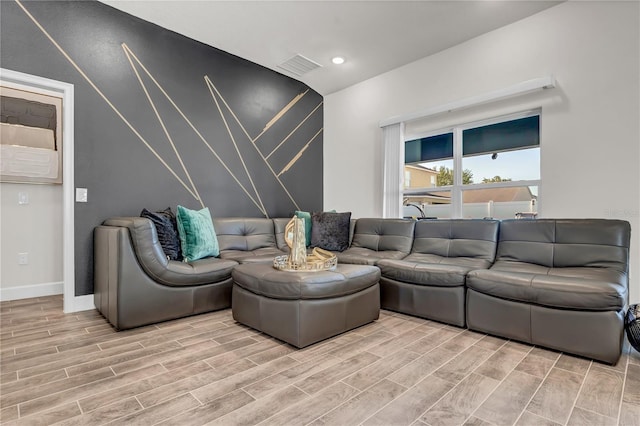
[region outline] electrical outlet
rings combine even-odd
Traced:
[[[24,252],[26,253],[18,253],[18,264],[20,265],[24,265],[28,264],[28,253]]]
[[[29,196],[27,192],[19,192],[18,195],[18,204],[20,205],[24,205],[29,204]]]

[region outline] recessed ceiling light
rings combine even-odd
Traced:
[[[343,64],[345,61],[346,60],[342,57],[339,56],[332,58],[332,62],[337,65]]]

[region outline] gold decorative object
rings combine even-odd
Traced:
[[[276,257],[273,264],[276,269],[287,271],[293,271],[308,272],[330,270],[334,269],[337,264],[337,259],[336,255],[329,251],[315,247],[310,254],[307,254],[305,235],[304,219],[293,217],[289,223],[285,226],[285,241],[290,249],[290,254]]]

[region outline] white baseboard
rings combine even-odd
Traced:
[[[78,296],[73,297],[70,304],[64,303],[64,312],[69,313],[90,310],[95,309],[94,300],[94,294]]]
[[[8,301],[13,300],[47,296],[63,294],[63,282],[53,282],[51,283],[47,283],[10,287],[4,288],[0,288],[0,301]]]
[[[40,297],[63,294],[63,282],[54,282],[52,283],[45,283],[39,284],[0,288],[0,301],[7,301]],[[94,294],[80,296],[70,297],[65,297],[64,304],[64,313],[70,313],[95,309],[94,300]]]

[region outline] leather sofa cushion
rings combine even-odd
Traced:
[[[512,266],[509,270],[501,270],[500,265],[495,269],[471,271],[467,276],[467,287],[481,293],[500,298],[556,308],[603,311],[609,310],[618,311],[625,307],[627,298],[626,275],[614,270],[602,268],[547,268],[546,273],[542,269],[535,271],[526,266],[521,272]]]
[[[163,285],[172,286],[204,285],[222,281],[231,277],[231,271],[237,262],[230,260],[225,260],[217,258],[207,258],[189,263],[167,260],[158,239],[155,227],[149,219],[140,217],[110,218],[104,222],[104,226],[111,226],[126,227],[129,232],[138,262],[145,272],[154,280]]]
[[[456,265],[458,259],[454,258],[449,259],[445,258],[444,263],[426,263],[403,260],[381,260],[377,265],[381,271],[381,275],[386,278],[405,283],[428,286],[451,287],[455,287],[464,286],[466,274],[474,268],[468,266]]]
[[[277,299],[320,299],[338,297],[354,293],[375,285],[379,282],[380,270],[374,266],[348,265],[339,265],[335,271],[304,272],[285,272],[274,269],[272,265],[256,264],[242,264],[233,269],[232,275],[235,284],[255,294]]]
[[[276,240],[273,220],[264,218],[215,218],[213,222],[219,245],[220,251],[227,250],[232,250],[249,251],[267,247],[276,247]]]
[[[628,222],[619,220],[591,219],[540,219],[536,220],[505,220],[501,222],[499,241],[496,259],[499,260],[531,263],[549,267],[599,267],[615,269],[621,272],[628,272],[628,262],[630,238],[630,226]]]
[[[275,218],[273,219],[276,241],[276,245],[278,249],[287,253],[289,252],[289,248],[285,240],[285,228],[288,223],[292,218]]]
[[[413,240],[415,221],[411,220],[401,219],[361,218],[356,221],[351,247],[365,248],[376,251],[398,251],[407,254],[411,251]]]
[[[378,261],[385,259],[401,259],[407,256],[407,252],[389,250],[383,251],[378,251],[361,247],[352,247],[342,252],[336,252],[339,263],[366,265],[377,265]]]
[[[490,262],[494,262],[498,237],[499,221],[493,220],[452,219],[450,220],[422,220],[417,222],[415,226],[414,239],[412,253],[432,254],[444,257],[460,257],[484,259]]]
[[[278,256],[285,255],[288,254],[274,247],[266,247],[250,251],[234,250],[225,250],[220,252],[220,258],[233,260],[239,263],[245,263],[249,262],[254,263],[267,263],[272,264],[275,257]]]

